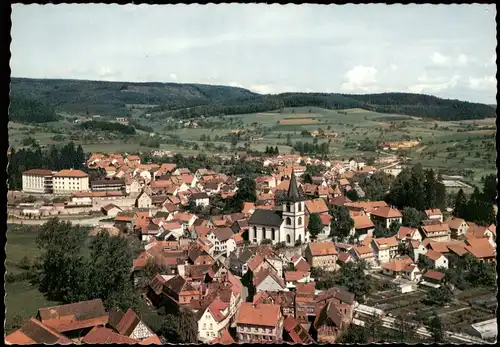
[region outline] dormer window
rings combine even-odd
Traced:
[[[290,203],[287,203],[286,206],[286,210],[287,212],[291,212],[291,207]]]

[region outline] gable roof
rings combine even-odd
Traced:
[[[374,228],[375,226],[369,216],[365,215],[359,215],[361,216],[356,216],[352,217],[354,224],[355,229],[361,229]]]
[[[263,269],[255,274],[253,280],[253,286],[258,287],[266,278],[271,277],[274,281],[280,285],[280,287],[284,289],[286,285],[283,281],[283,279],[276,274],[273,270],[265,269]]]
[[[323,198],[315,198],[317,199],[307,200],[305,203],[307,209],[310,214],[315,213],[319,213],[328,212],[328,207],[325,202]]]
[[[248,221],[249,225],[261,225],[275,227],[277,228],[280,227],[283,221],[281,215],[277,211],[262,209],[256,209]]]
[[[42,322],[47,325],[60,332],[68,331],[85,328],[108,323],[108,314],[105,310],[101,299],[97,299],[93,300],[85,301],[64,305],[56,306],[45,308],[41,308],[38,312]]]
[[[334,243],[330,241],[326,242],[317,242],[309,243],[308,246],[310,248],[312,256],[316,256],[333,255],[337,254],[337,252],[335,248]]]
[[[413,260],[411,258],[407,257],[403,257],[399,258],[393,259],[392,260],[382,265],[383,268],[389,270],[396,272],[405,271],[405,269],[408,265],[413,264]]]
[[[430,249],[424,254],[422,254],[433,261],[436,261],[444,255],[440,253],[431,249]]]
[[[384,218],[398,218],[402,217],[402,216],[401,212],[388,206],[382,206],[371,212],[371,216],[372,215]]]
[[[22,325],[21,328],[10,334],[4,337],[7,344],[20,344],[18,345],[27,344],[71,344],[72,341],[55,330],[34,318],[30,318],[27,322]]]
[[[436,215],[442,215],[442,213],[440,209],[428,209],[430,210],[425,210],[425,213],[428,217]]]
[[[251,325],[266,326],[273,327],[277,325],[280,315],[280,306],[275,304],[255,304],[248,302],[242,302],[238,313],[237,320],[237,324],[244,324]]]
[[[139,342],[139,340],[135,339],[125,336],[119,334],[108,328],[103,327],[99,326],[95,326],[81,341],[86,344],[108,344],[112,343],[121,344],[135,344]]]
[[[424,232],[426,233],[433,232],[445,231],[449,231],[448,224],[444,223],[441,223],[437,224],[425,225],[421,227]]]
[[[227,227],[223,227],[221,228],[217,228],[213,230],[213,232],[217,238],[218,240],[223,242],[226,241],[233,236],[234,233],[233,232],[231,228]]]
[[[310,344],[315,342],[312,338],[302,325],[292,316],[287,316],[283,323],[283,328],[288,334],[294,343],[301,344]]]

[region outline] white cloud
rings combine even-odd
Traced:
[[[456,64],[459,66],[466,66],[468,62],[468,57],[464,54],[460,54],[456,60]]]
[[[444,65],[448,63],[450,59],[449,58],[449,57],[443,55],[435,51],[431,57],[432,62],[437,65]]]
[[[249,89],[250,91],[261,94],[271,94],[273,93],[273,89],[270,86],[266,85],[252,85]]]
[[[477,78],[469,77],[469,86],[471,89],[486,90],[491,90],[496,89],[497,85],[497,81],[495,76],[486,76],[481,78]]]
[[[429,78],[425,73],[424,76],[418,78],[418,81],[423,83],[408,86],[408,90],[413,93],[423,93],[427,94],[434,93],[438,93],[443,91],[449,89],[456,87],[461,77],[460,75],[453,75],[450,80],[444,81],[443,82],[444,78],[440,77],[434,78]]]
[[[398,66],[395,64],[391,64],[390,66],[390,70],[394,71],[398,70]]]
[[[245,88],[244,86],[238,83],[234,82],[230,82],[229,85],[229,86],[234,87],[241,88]]]
[[[363,66],[359,65],[354,67],[346,73],[344,79],[344,83],[341,84],[341,88],[348,91],[354,91],[356,90],[363,91],[373,90],[374,85],[377,81],[376,76],[378,72],[376,68],[372,66]]]
[[[172,73],[168,76],[173,80],[176,81],[178,80],[178,76],[174,73]]]
[[[108,67],[101,67],[98,72],[99,77],[108,79],[110,78],[114,78],[120,75],[118,72]]]

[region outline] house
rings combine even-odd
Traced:
[[[23,172],[22,177],[22,191],[26,193],[44,194],[49,194],[53,193],[53,179],[54,174],[52,171],[44,169],[32,169]]]
[[[281,314],[284,316],[295,316],[296,308],[295,304],[296,302],[296,292],[292,291],[261,291],[256,293],[253,299],[253,304],[275,304],[279,306],[281,310]]]
[[[314,321],[313,326],[317,334],[317,343],[335,343],[339,335],[350,327],[353,317],[353,305],[345,303],[340,303],[334,299],[330,299],[319,311]]]
[[[136,207],[139,208],[151,208],[153,204],[153,201],[151,197],[143,190],[139,195],[136,200]]]
[[[438,268],[448,269],[449,264],[447,258],[442,254],[438,252],[431,249],[427,250],[423,255],[422,253],[422,257],[427,258],[432,264],[434,269],[440,269]]]
[[[296,287],[297,283],[306,283],[311,282],[310,272],[292,271],[286,271],[285,274],[285,279],[286,287],[289,289],[293,289]]]
[[[30,318],[27,322],[22,325],[19,329],[10,334],[5,337],[5,343],[8,344],[24,345],[31,344],[52,344],[50,345],[59,344],[65,345],[73,343],[72,341],[54,329],[46,325],[34,318]]]
[[[385,238],[376,238],[372,239],[370,246],[371,246],[379,264],[383,264],[389,261],[397,255],[399,244],[395,236]]]
[[[109,204],[103,207],[102,206],[102,211],[106,216],[111,217],[116,217],[118,213],[122,211],[123,210],[119,207],[113,204]]]
[[[231,228],[225,227],[220,228],[215,228],[210,230],[206,235],[207,239],[215,245],[215,250],[214,248],[215,253],[226,253],[227,249],[227,242],[234,234]]]
[[[70,304],[38,309],[37,319],[39,320],[45,325],[60,333],[76,333],[80,335],[82,331],[85,331],[97,326],[105,326],[108,322],[108,313],[105,311],[103,303],[100,299],[78,302]],[[69,337],[73,336],[67,335]]]
[[[63,195],[70,194],[74,192],[89,191],[89,175],[81,170],[68,169],[70,170],[62,170],[58,172],[53,175],[53,193],[57,195]]]
[[[310,270],[310,265],[308,264],[306,259],[301,256],[297,255],[296,255],[292,257],[291,261],[293,265],[295,270],[298,271],[305,272],[309,272]]]
[[[411,228],[409,227],[401,226],[396,236],[396,239],[401,242],[410,243],[411,241],[415,241],[422,242],[422,236],[417,228]]]
[[[438,221],[442,223],[443,221],[443,215],[440,209],[428,209],[430,210],[425,210],[425,215],[426,215],[428,220],[434,220]]]
[[[310,214],[314,213],[323,214],[328,214],[329,209],[328,208],[324,199],[322,198],[317,198],[315,199],[307,200],[305,203],[306,208],[308,213]]]
[[[352,217],[354,224],[353,228],[350,232],[350,235],[357,237],[357,239],[361,241],[367,237],[372,237],[375,226],[369,216],[365,215],[359,215]]]
[[[446,275],[442,272],[432,270],[428,270],[423,274],[422,279],[424,281],[435,285],[439,285],[443,283],[442,282],[445,276]]]
[[[175,307],[184,306],[189,306],[190,302],[195,299],[199,299],[200,295],[199,289],[196,288],[190,281],[180,275],[176,275],[163,283],[163,288],[162,292],[168,300],[169,304]]]
[[[338,253],[335,248],[334,243],[330,241],[331,242],[321,242],[309,243],[306,248],[304,253],[309,265],[316,268],[320,268],[327,271],[335,271],[336,267],[337,257]]]
[[[236,322],[236,327],[238,339],[239,342],[254,343],[267,341],[272,342],[272,341],[276,342],[282,339],[283,331],[283,317],[281,313],[280,306],[275,304],[255,304],[247,302],[242,302],[240,308]]]
[[[192,198],[197,206],[205,206],[209,205],[210,198],[209,197],[205,192],[201,192],[199,193],[195,193],[191,195]]]
[[[340,265],[338,266],[342,266],[348,263],[349,262],[354,262],[353,256],[350,254],[346,252],[339,252],[337,262]],[[371,253],[371,248],[370,251]]]
[[[219,337],[228,326],[231,316],[229,310],[229,305],[216,297],[205,309],[199,311],[198,326],[198,338],[200,341],[205,343],[210,342]]]
[[[364,261],[368,266],[369,267],[374,267],[377,263],[377,258],[373,251],[372,247],[361,245],[357,245],[359,246],[354,246],[350,252],[350,253],[353,257],[355,261]]]
[[[388,206],[384,206],[376,209],[370,213],[371,219],[377,222],[381,222],[388,229],[392,223],[396,222],[400,224],[402,223],[402,216],[401,212]]]
[[[263,269],[258,272],[254,273],[253,280],[253,285],[257,293],[261,291],[284,291],[287,287],[283,279],[276,274],[276,272],[270,269]]]
[[[91,330],[81,339],[81,343],[86,344],[137,344],[141,341],[125,336],[121,335],[117,333],[111,329],[105,327],[97,326]]]
[[[387,262],[382,265],[382,274],[395,278],[399,278],[404,277],[412,281],[417,281],[419,278],[419,270],[410,257],[405,256],[405,257],[396,258],[391,260]]]
[[[465,249],[480,262],[485,262],[492,263],[496,262],[496,249],[492,246],[487,238],[472,238],[465,241],[466,244]]]
[[[445,242],[450,241],[450,235],[451,233],[449,227],[448,229],[448,224],[444,223],[439,224],[423,225],[421,228],[422,235],[424,239],[430,239],[437,242]]]
[[[158,336],[143,322],[133,310],[129,308],[126,313],[116,308],[109,311],[109,325],[117,332],[121,335],[137,340],[142,341],[147,339],[156,338],[158,345],[160,342]]]
[[[290,342],[296,344],[313,344],[314,341],[306,329],[292,316],[288,316],[284,319],[283,326],[283,337],[285,341]]]
[[[330,215],[326,214],[320,214],[320,218],[323,225],[323,229],[320,232],[317,237],[320,241],[321,240],[327,239],[330,235],[331,227],[331,222],[332,218]]]
[[[229,267],[231,272],[236,275],[241,277],[245,275],[248,270],[248,265],[249,261],[254,257],[254,253],[247,249],[241,252],[234,251],[230,254],[229,259]]]

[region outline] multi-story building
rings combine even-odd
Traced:
[[[242,302],[241,304],[236,323],[238,340],[242,342],[252,343],[268,341],[274,341],[276,342],[282,339],[283,325],[283,317],[281,313],[280,306],[275,304],[256,304],[248,302]]]
[[[323,242],[309,243],[305,251],[305,257],[311,267],[320,268],[327,271],[333,271],[336,269],[336,265],[338,253],[333,242]]]
[[[58,172],[54,175],[53,182],[53,193],[63,195],[70,194],[74,192],[85,191],[89,191],[89,175],[81,170],[67,169],[69,170],[62,170]]]
[[[53,194],[53,178],[54,174],[52,171],[43,169],[31,169],[23,172],[22,179],[22,189],[24,193]]]
[[[445,242],[450,241],[450,235],[451,233],[449,228],[447,224],[445,223],[441,223],[439,224],[425,225],[421,227],[422,235],[424,239],[431,239],[432,241],[441,242]]]
[[[125,181],[123,180],[111,179],[113,180],[100,180],[92,181],[90,182],[91,190],[94,191],[120,191],[125,190]]]
[[[395,236],[387,238],[378,238],[372,239],[370,246],[371,246],[378,262],[382,264],[387,262],[394,258],[397,254],[399,243]]]

